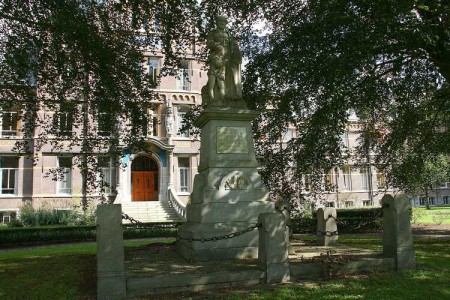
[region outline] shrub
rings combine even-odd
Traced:
[[[0,247],[7,247],[19,245],[62,243],[78,242],[83,241],[96,241],[96,226],[54,226],[52,227],[40,227],[6,228],[0,228]],[[178,223],[148,223],[140,226],[129,224],[123,224],[123,233],[124,239],[163,237],[175,237],[177,234]]]
[[[35,209],[30,204],[26,204],[20,209],[20,213],[19,217],[21,222],[24,226],[40,226],[63,225],[71,226],[86,225],[90,225],[94,224],[95,220],[95,214],[91,213],[80,213],[74,210],[54,210],[41,208]]]
[[[352,209],[337,209],[337,225],[339,233],[349,233],[372,232],[377,232],[381,231],[383,219],[382,218],[382,208],[354,208]],[[317,220],[314,214],[313,217],[309,217],[296,218],[291,220],[292,226],[293,233],[316,234],[317,228]]]

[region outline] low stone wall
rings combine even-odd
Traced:
[[[132,263],[131,269],[135,272],[127,275],[124,253],[120,205],[99,205],[97,211],[98,216],[97,231],[97,245],[98,299],[119,299],[131,296],[179,291],[193,291],[233,286],[239,286],[263,283],[278,283],[296,279],[312,278],[329,275],[330,267],[335,275],[356,273],[364,271],[387,270],[397,270],[415,267],[415,254],[409,218],[410,203],[409,198],[403,195],[395,196],[386,195],[383,199],[384,230],[383,235],[383,253],[378,253],[369,250],[355,249],[337,245],[337,235],[322,235],[323,241],[329,246],[303,247],[293,244],[294,255],[288,255],[288,235],[286,229],[285,217],[280,213],[263,213],[258,216],[258,237],[259,241],[258,260],[244,259],[233,261],[190,262],[178,255],[173,245],[168,247],[164,252],[158,251],[153,254],[146,249],[141,254],[146,258],[138,257],[128,258],[128,264]],[[319,211],[318,231],[337,233],[335,211],[324,209]],[[166,268],[167,272],[154,273],[162,267]],[[306,254],[301,251],[311,251],[315,253]],[[156,262],[162,260],[160,267]]]

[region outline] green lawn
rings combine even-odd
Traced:
[[[436,225],[445,224],[450,224],[450,207],[431,207],[430,211],[424,208],[413,208],[413,213],[412,222],[422,224],[432,224]]]
[[[418,266],[417,270],[394,273],[383,273],[367,274],[330,280],[321,280],[309,282],[293,282],[288,284],[270,285],[262,285],[253,287],[236,289],[228,289],[217,291],[207,291],[195,293],[181,293],[170,295],[164,295],[159,299],[450,299],[450,239],[417,239],[415,242]],[[0,252],[0,299],[94,299],[96,294],[95,244],[73,244]],[[355,247],[381,249],[381,240],[378,236],[344,235],[339,238],[342,243]],[[126,246],[135,246],[147,243],[141,242],[127,242]],[[153,297],[144,298],[139,299],[156,299]]]

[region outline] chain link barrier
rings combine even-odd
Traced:
[[[329,237],[337,235],[339,235],[337,230],[333,231],[327,231],[323,232],[321,231],[317,231],[316,235],[319,236],[325,236]]]
[[[216,242],[222,240],[234,238],[240,236],[244,234],[252,231],[257,228],[261,227],[261,223],[260,225],[259,223],[255,225],[240,231],[233,232],[225,235],[214,237],[206,238],[192,237],[186,238],[177,236],[177,240],[179,240],[195,241],[202,242],[211,242],[209,241]]]
[[[207,242],[211,241],[216,242],[222,240],[234,238],[240,236],[244,234],[252,231],[257,228],[261,227],[261,224],[257,223],[257,224],[242,230],[219,236],[207,238],[193,237],[186,238],[177,236],[177,240],[185,240],[192,241]],[[154,224],[147,224],[135,219],[127,214],[123,212],[122,213],[122,219],[130,221],[130,223],[137,226],[138,227],[150,227],[154,228],[157,227],[164,228],[168,228],[167,223],[163,226],[158,226]],[[177,224],[175,224],[174,227],[177,227]]]

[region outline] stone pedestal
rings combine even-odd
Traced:
[[[261,226],[259,229],[259,256],[258,258],[260,266],[265,272],[266,283],[275,283],[286,282],[290,280],[290,273],[288,255],[288,237],[285,228],[286,228],[285,217],[279,213],[266,213],[259,215],[258,219]]]
[[[126,287],[124,257],[123,235],[122,226],[122,212],[120,204],[105,204],[97,206],[97,299],[123,299],[126,295]]]
[[[255,230],[233,238],[214,241],[198,241],[198,239],[206,239],[223,236],[228,234],[246,229],[257,224],[258,215],[262,213],[274,212],[274,204],[268,200],[268,192],[263,185],[257,171],[258,163],[255,157],[251,125],[251,121],[258,116],[258,112],[244,109],[232,108],[209,108],[204,110],[196,121],[196,125],[201,129],[201,147],[199,173],[195,176],[193,190],[190,201],[187,206],[187,222],[178,229],[177,251],[185,258],[196,261],[219,260],[235,258],[257,257],[258,247],[258,232]]]
[[[415,268],[416,264],[412,232],[410,222],[410,213],[411,207],[410,198],[405,195],[397,195],[394,197],[390,195],[386,195],[382,198],[383,214],[383,255],[386,257],[390,257],[395,258],[396,269],[408,269]]]
[[[336,220],[337,216],[336,209],[327,207],[329,208],[319,208],[317,211],[317,242],[318,246],[327,246],[336,245],[338,242],[338,237],[337,224]]]

